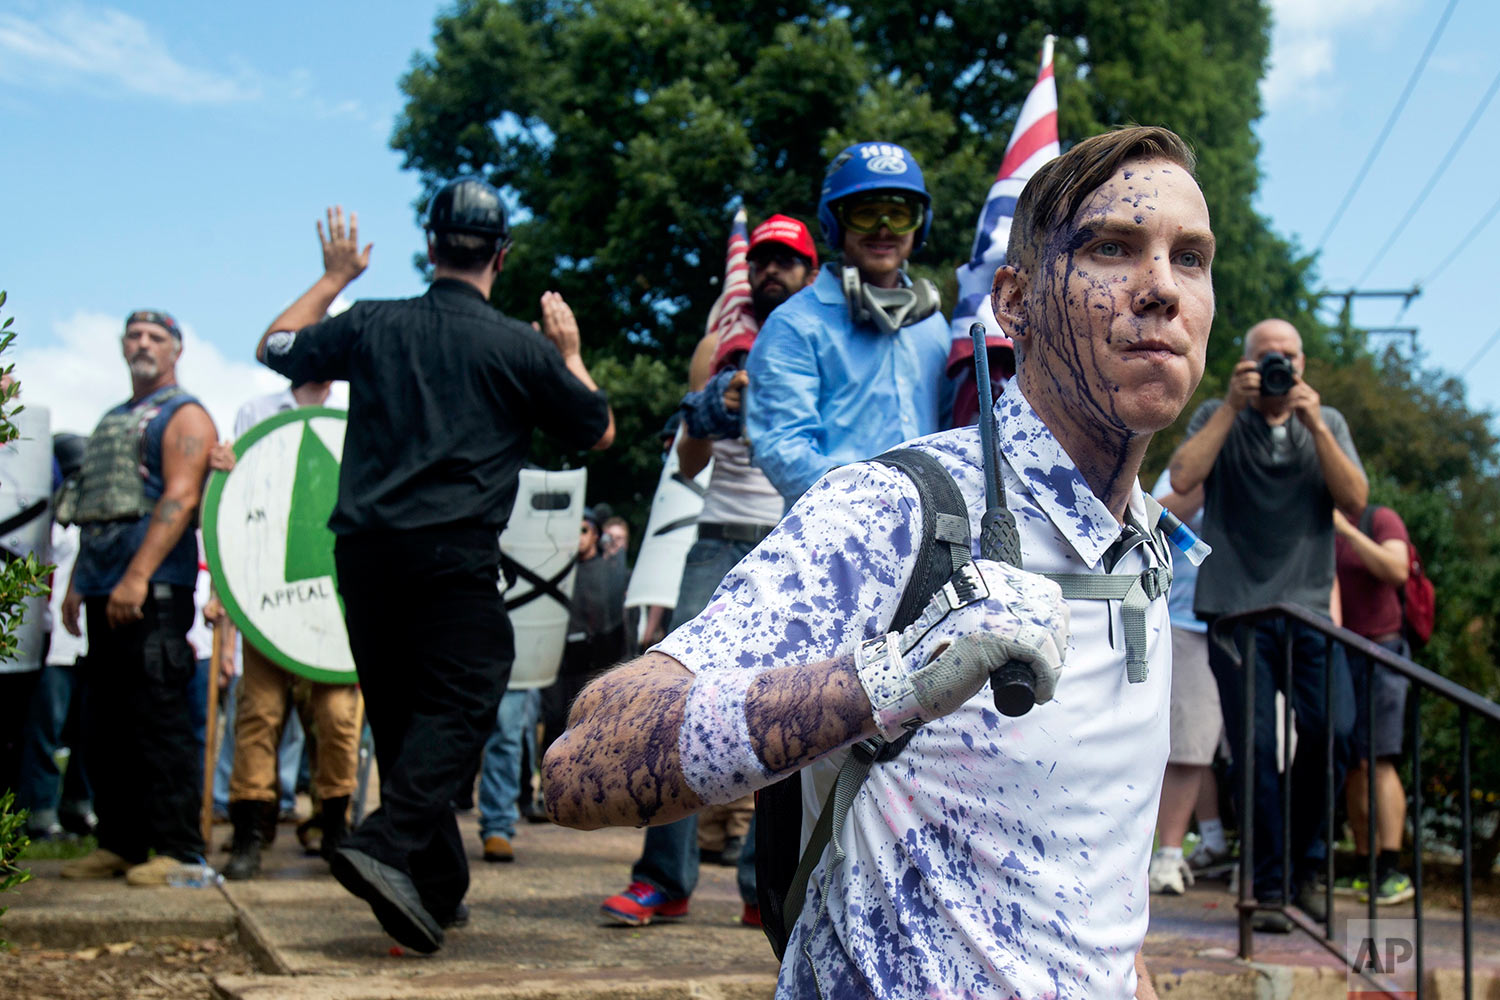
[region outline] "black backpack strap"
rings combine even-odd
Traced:
[[[954,573],[973,558],[967,505],[953,478],[937,459],[924,452],[908,449],[895,449],[876,457],[873,461],[895,468],[906,474],[917,490],[922,521],[921,541],[915,567],[888,630],[901,631],[915,621],[934,593],[943,586]]]
[[[917,490],[922,524],[916,562],[888,630],[900,631],[915,621],[936,591],[960,568],[973,558],[967,505],[955,481],[938,460],[926,453],[910,449],[895,449],[872,460],[899,470],[911,480]],[[760,831],[767,824],[757,823],[757,860],[758,890],[763,926],[778,958],[782,958],[790,933],[800,914],[810,876],[836,832],[842,829],[844,816],[873,764],[896,758],[916,733],[912,730],[890,743],[877,736],[852,746],[796,867],[787,881],[784,866],[765,853],[778,851],[769,829],[763,839]],[[801,796],[799,775],[792,776],[757,795],[757,814],[774,806],[782,817],[794,805],[799,822],[795,828],[800,841]],[[763,866],[773,881],[762,878]]]

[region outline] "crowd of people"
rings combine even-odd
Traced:
[[[1150,892],[1178,893],[1232,856],[1215,771],[1240,767],[1242,671],[1209,631],[1218,618],[1287,600],[1404,652],[1398,591],[1407,570],[1406,530],[1393,510],[1368,505],[1368,485],[1345,420],[1307,382],[1297,329],[1273,318],[1248,330],[1225,397],[1202,404],[1153,492],[1137,481],[1149,441],[1178,418],[1201,380],[1212,316],[1214,236],[1189,149],[1165,128],[1127,128],[1085,140],[1040,169],[1023,190],[990,300],[1011,352],[985,427],[955,425],[949,331],[935,287],[906,273],[934,218],[920,164],[895,142],[857,142],[829,163],[816,212],[827,260],[805,224],[770,207],[746,240],[746,294],[722,296],[690,361],[674,449],[685,477],[713,465],[675,603],[632,621],[625,608],[629,524],[596,505],[582,517],[566,641],[555,683],[541,691],[506,689],[515,655],[499,547],[534,429],[569,449],[609,448],[615,418],[583,359],[576,317],[558,293],[543,293],[535,329],[488,304],[512,242],[500,194],[477,178],[456,180],[435,195],[426,221],[433,282],[423,296],[326,311],[371,262],[353,216],[332,208],[319,228],[324,274],[267,327],[255,351],[290,387],[241,407],[234,436],[276,413],[323,403],[335,379],[350,384],[348,425],[330,529],[356,685],[309,680],[278,665],[253,634],[240,637],[209,586],[194,528],[209,470],[232,470],[236,454],[176,374],[182,331],[165,311],[131,312],[121,338],[132,391],[87,438],[57,436],[52,644],[26,693],[27,719],[0,778],[18,789],[35,837],[94,834],[98,848],[62,866],[62,875],[159,886],[208,855],[201,828],[207,676],[219,672],[229,699],[213,796],[232,826],[225,878],[250,879],[301,784],[315,803],[297,833],[401,945],[430,953],[467,921],[468,856],[457,815],[477,798],[479,857],[510,863],[519,820],[648,827],[625,889],[601,902],[608,920],[636,926],[687,917],[701,860],[737,866],[745,926],[767,927],[784,960],[778,996],[894,996],[916,981],[950,994],[1043,994],[1062,977],[1092,982],[1091,996],[1153,996],[1142,953]],[[1378,855],[1378,885],[1353,877],[1338,888],[1397,903],[1411,894],[1401,871],[1403,682],[1290,621],[1256,627],[1254,886],[1259,930],[1288,931],[1283,905],[1322,915],[1315,877],[1333,834],[1325,825],[1324,770],[1350,774],[1347,805],[1360,853]],[[1276,693],[1296,712],[1291,843],[1282,845]],[[350,824],[366,727],[378,773],[378,807]],[[1164,527],[1169,511],[1213,548],[1200,569]],[[990,675],[1018,670],[1030,695],[1004,704]],[[1366,839],[1368,767],[1375,767],[1379,844]],[[756,793],[801,778],[779,813]],[[1374,683],[1378,719],[1365,718],[1363,684]],[[1297,660],[1289,690],[1279,663],[1284,646]],[[796,876],[767,883],[768,856]],[[1283,898],[1285,846],[1295,898]]]

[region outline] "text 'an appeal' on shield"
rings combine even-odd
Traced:
[[[280,413],[252,427],[235,444],[237,459],[233,472],[212,476],[203,507],[205,548],[213,581],[227,612],[249,642],[281,666],[299,675],[330,683],[352,683],[356,680],[337,590],[333,552],[334,536],[326,525],[336,500],[346,419],[343,411],[308,407]]]

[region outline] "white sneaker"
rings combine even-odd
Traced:
[[[1206,843],[1200,842],[1186,859],[1189,868],[1196,872],[1200,870],[1219,866],[1231,860],[1231,853],[1227,847],[1221,851],[1211,849]]]
[[[1181,857],[1167,857],[1158,852],[1152,856],[1148,872],[1148,883],[1150,892],[1177,895],[1185,894],[1186,888],[1194,884],[1193,872]]]

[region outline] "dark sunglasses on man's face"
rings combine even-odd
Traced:
[[[839,214],[846,228],[856,232],[866,234],[878,232],[883,226],[896,235],[903,235],[917,229],[925,217],[925,206],[919,200],[899,195],[878,194],[863,198],[847,199],[839,204]]]
[[[808,263],[802,256],[790,250],[758,249],[749,258],[749,263],[759,268],[763,268],[769,264],[773,264],[778,268],[784,271],[791,270],[799,266],[804,266]]]

